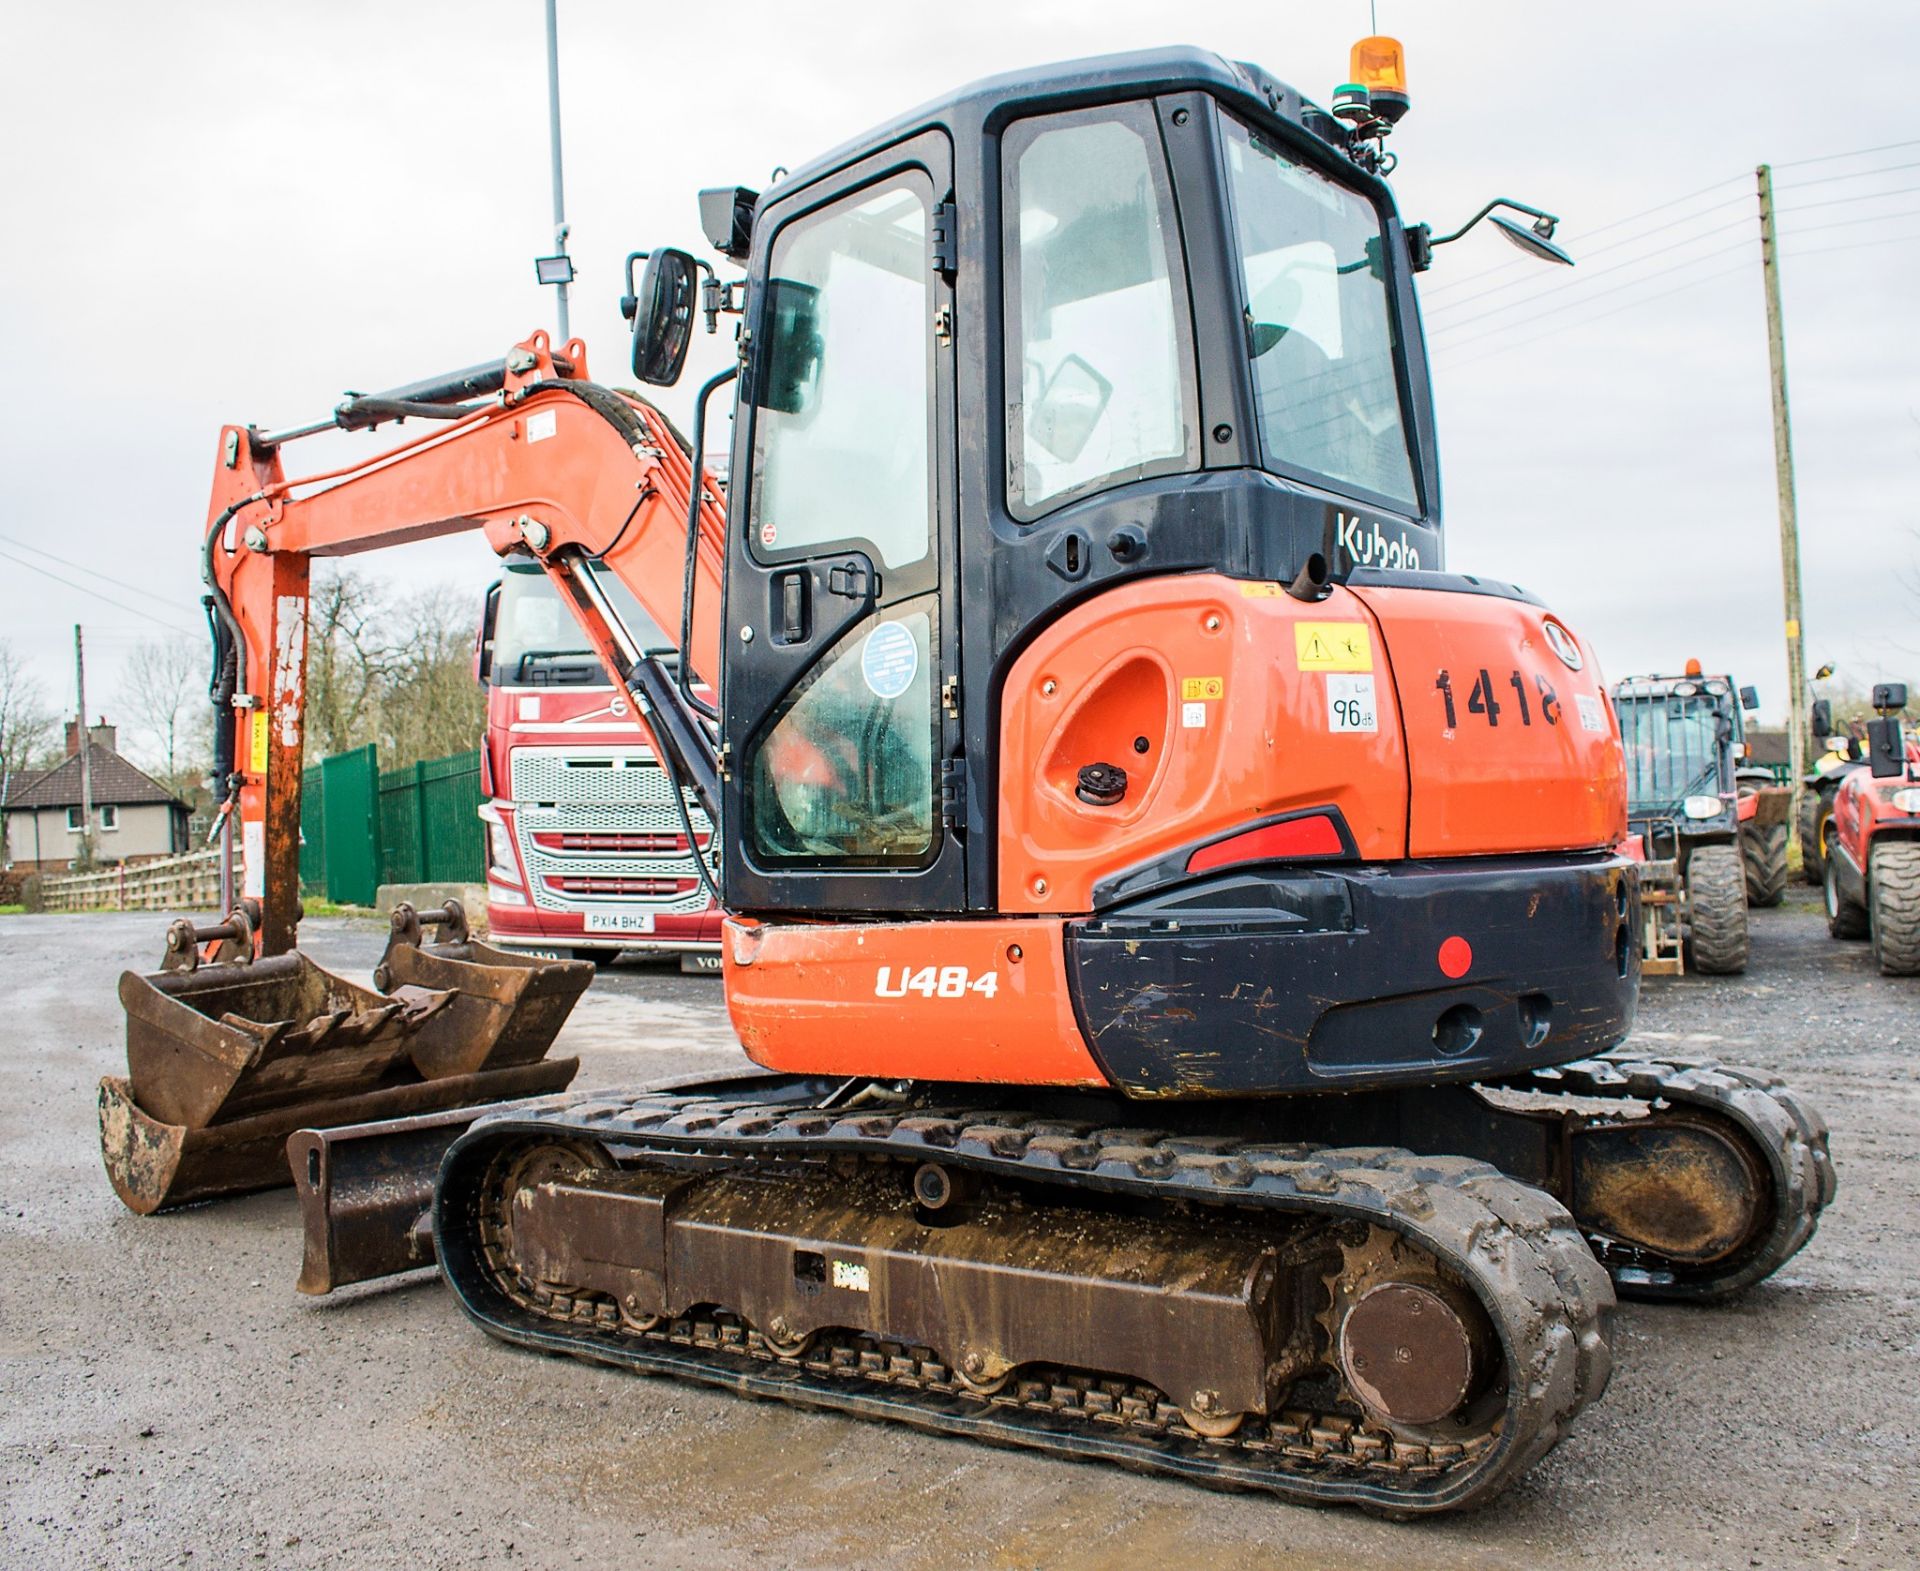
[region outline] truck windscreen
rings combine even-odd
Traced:
[[[503,575],[494,631],[492,681],[505,688],[607,684],[604,669],[545,573],[535,564],[509,564]],[[645,649],[671,648],[671,643],[624,585],[610,572],[595,575],[635,640]]]
[[[1404,426],[1382,216],[1367,198],[1279,150],[1222,114],[1257,410],[1266,459],[1277,471],[1300,470],[1342,489],[1354,488],[1402,507],[1417,505],[1412,464]]]
[[[1688,796],[1721,792],[1721,755],[1731,736],[1731,724],[1718,699],[1704,694],[1633,696],[1622,693],[1615,698],[1625,757],[1629,815],[1673,813]]]

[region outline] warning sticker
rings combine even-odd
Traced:
[[[1182,709],[1182,727],[1192,729],[1205,727],[1207,712],[1205,702],[1183,702]]]
[[[527,442],[531,444],[554,437],[557,433],[557,412],[551,409],[531,413],[526,422]]]
[[[1216,676],[1206,677],[1187,677],[1182,680],[1182,699],[1186,702],[1220,700],[1224,694],[1224,678]]]
[[[1606,729],[1600,702],[1596,697],[1585,694],[1575,694],[1582,730],[1601,733]]]
[[[1364,622],[1303,622],[1295,624],[1296,653],[1299,670],[1369,672],[1374,669],[1369,628]]]
[[[1240,592],[1244,598],[1279,598],[1286,594],[1286,588],[1282,584],[1271,582],[1255,582],[1241,581]]]
[[[1375,733],[1378,729],[1374,678],[1370,675],[1329,674],[1326,679],[1328,695],[1328,725],[1331,732]]]
[[[264,775],[268,767],[269,732],[269,720],[265,710],[255,709],[251,717],[250,755],[249,770],[256,775]]]

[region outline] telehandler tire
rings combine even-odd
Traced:
[[[1837,854],[1832,844],[1826,844],[1823,859],[1823,879],[1825,902],[1830,935],[1836,939],[1853,940],[1869,937],[1869,921],[1866,909],[1848,898],[1838,885]]]
[[[1871,851],[1869,882],[1870,926],[1873,953],[1881,974],[1892,976],[1920,976],[1920,841],[1893,841],[1878,845]]]
[[[1756,829],[1749,825],[1741,831],[1740,842],[1744,866],[1746,897],[1750,906],[1768,908],[1780,905],[1788,879],[1787,861],[1789,830],[1785,822]]]
[[[1688,921],[1693,970],[1705,974],[1737,974],[1745,970],[1749,955],[1746,888],[1741,854],[1734,845],[1712,845],[1693,852],[1685,875]]]

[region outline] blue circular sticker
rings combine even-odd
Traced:
[[[906,693],[918,671],[918,648],[913,636],[900,621],[888,621],[877,625],[868,636],[862,651],[862,671],[864,679],[871,692],[882,699],[894,700]]]

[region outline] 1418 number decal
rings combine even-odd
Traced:
[[[1536,709],[1544,723],[1551,726],[1560,724],[1561,705],[1556,690],[1544,676],[1536,674],[1532,679],[1534,701],[1530,701],[1528,682],[1521,672],[1513,669],[1504,684],[1497,684],[1487,668],[1480,668],[1465,700],[1467,713],[1483,717],[1489,727],[1498,727],[1502,714],[1517,710],[1519,723],[1525,726],[1533,725]],[[1434,684],[1444,703],[1447,729],[1455,729],[1460,725],[1453,679],[1449,671],[1442,669]],[[1501,691],[1511,687],[1512,697],[1503,699]]]

